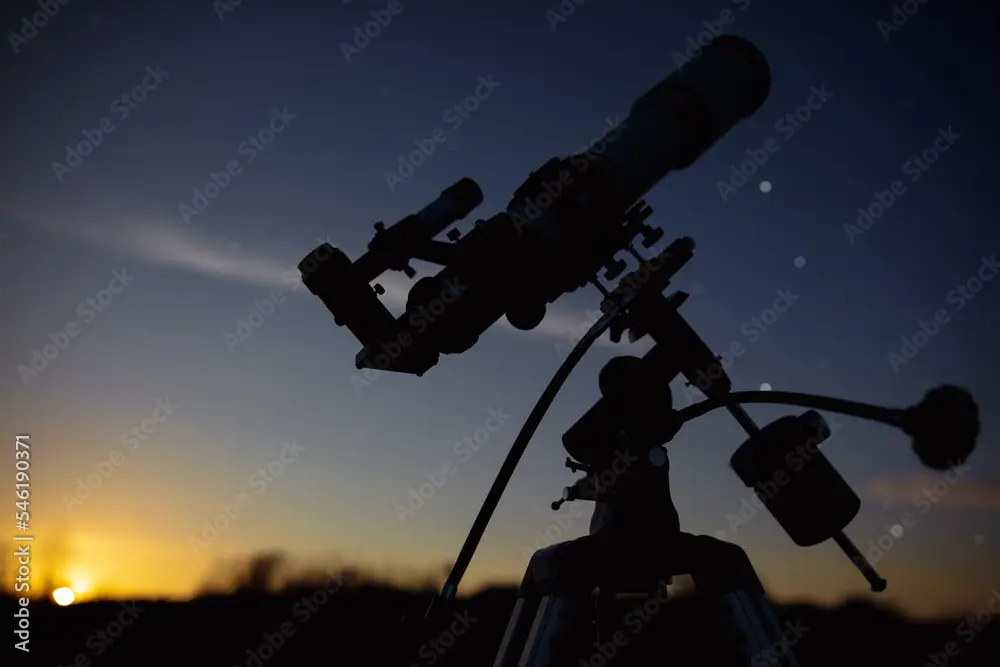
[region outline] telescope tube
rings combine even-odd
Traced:
[[[602,175],[600,183],[587,182],[585,196],[602,202],[601,210],[623,214],[670,172],[688,167],[736,124],[756,112],[768,97],[771,85],[770,69],[764,55],[745,38],[724,34],[704,48],[701,55],[675,71],[636,100],[632,105],[629,116],[611,131],[617,135],[596,159],[593,152],[573,157],[596,163]],[[550,211],[540,217],[526,213],[526,202],[514,200],[508,208],[508,212],[530,218],[535,231],[550,244],[561,246],[568,240],[566,235],[599,234],[599,230],[582,230],[575,224],[580,220],[564,220]],[[616,224],[621,221],[610,219],[605,224]]]

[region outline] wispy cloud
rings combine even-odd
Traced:
[[[959,480],[955,485],[949,485],[946,492],[942,493],[934,488],[935,482],[942,481],[926,475],[922,475],[899,481],[877,480],[870,485],[868,490],[871,496],[882,501],[909,503],[926,491],[938,499],[938,504],[977,510],[1000,511],[1000,487],[982,485],[968,480]]]
[[[298,275],[296,265],[301,256],[282,258],[252,252],[243,248],[236,248],[227,240],[190,228],[147,221],[116,225],[105,223],[99,226],[65,226],[48,222],[43,225],[48,230],[103,250],[121,254],[136,260],[196,273],[207,277],[268,288],[287,288]],[[520,335],[543,337],[556,342],[575,343],[595,319],[584,312],[577,313],[550,307],[545,318],[538,327],[529,331],[516,330],[503,317],[498,323],[503,329]],[[386,306],[399,312],[404,307],[412,282],[399,273],[388,273],[376,280],[385,289],[381,299]],[[606,333],[596,342],[598,346],[614,346]],[[309,295],[304,290],[297,293]]]
[[[267,287],[289,287],[288,277],[295,269],[296,261],[282,261],[275,258],[243,251],[234,247],[224,239],[199,237],[187,231],[158,227],[150,227],[144,230],[131,229],[123,241],[134,256],[155,263],[195,272],[203,275]]]
[[[95,224],[70,224],[58,222],[58,218],[33,219],[34,226],[56,235],[66,237],[98,249],[141,261],[196,273],[204,276],[264,287],[288,287],[287,274],[295,269],[298,258],[278,259],[273,256],[246,251],[230,241],[198,230],[146,220],[132,220],[126,223],[106,221]]]

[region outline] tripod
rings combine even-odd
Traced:
[[[595,588],[600,591],[599,603],[610,609],[617,594],[665,595],[664,585],[677,575],[690,574],[700,594],[718,599],[721,624],[733,639],[735,656],[741,665],[773,664],[783,667],[799,667],[791,651],[774,652],[784,634],[747,555],[740,547],[714,538],[683,533],[669,490],[669,460],[661,442],[671,439],[680,425],[663,418],[663,398],[669,406],[670,371],[681,372],[685,357],[696,337],[675,312],[684,297],[664,298],[657,287],[669,276],[643,273],[645,261],[636,272],[646,280],[632,295],[632,316],[612,325],[612,336],[618,339],[625,329],[650,332],[659,343],[645,361],[623,356],[611,361],[600,373],[605,404],[597,406],[563,436],[567,451],[594,462],[588,465],[566,458],[567,467],[587,473],[551,505],[554,511],[564,502],[587,500],[597,503],[587,536],[536,551],[530,561],[493,667],[552,667],[557,665],[621,663],[630,642],[622,627],[610,635],[616,640],[588,657],[578,635],[586,634],[588,601]],[[692,244],[680,240],[670,247],[654,271],[674,272],[686,261]],[[728,409],[752,437],[761,431],[740,405],[730,404]],[[709,391],[718,396],[729,391],[724,376],[712,368],[715,381]],[[614,316],[620,313],[620,302],[608,293],[603,309]],[[613,438],[606,447],[595,441],[595,432]],[[814,412],[816,431],[823,432],[822,419]],[[693,356],[704,360],[707,347]],[[610,424],[629,426],[610,431]],[[599,608],[598,618],[609,615]]]
[[[667,478],[669,466],[663,449],[652,449],[646,457],[636,457],[625,450],[618,460],[639,459],[615,481],[621,492],[600,493],[588,536],[535,551],[519,589],[517,601],[493,667],[530,667],[593,664],[598,654],[611,664],[648,664],[632,662],[636,652],[627,653],[634,633],[649,632],[643,626],[627,628],[625,620],[612,611],[615,596],[622,594],[646,594],[643,607],[654,616],[667,596],[664,587],[675,575],[690,574],[700,593],[720,601],[718,620],[733,648],[730,654],[742,665],[773,664],[785,667],[798,667],[792,653],[774,649],[782,644],[783,631],[747,556],[740,547],[713,538],[680,533],[676,511],[669,497]],[[588,642],[589,600],[594,589],[600,589],[598,617],[609,620],[605,641]],[[593,475],[600,476],[607,471],[592,471],[582,482],[593,488]]]

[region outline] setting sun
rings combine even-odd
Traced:
[[[75,594],[83,594],[90,590],[90,584],[87,578],[80,576],[72,576],[70,587]]]
[[[54,601],[61,606],[67,606],[73,603],[75,596],[74,591],[70,588],[66,587],[62,587],[55,590],[52,595]]]

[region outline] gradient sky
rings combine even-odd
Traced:
[[[767,102],[686,171],[670,174],[647,198],[669,239],[689,234],[699,247],[674,284],[694,295],[681,311],[719,352],[741,340],[748,350],[729,370],[737,387],[809,391],[904,407],[942,381],[967,386],[981,403],[983,432],[968,473],[923,514],[912,498],[939,479],[921,468],[901,433],[847,418],[826,452],[866,502],[848,532],[863,549],[909,512],[916,518],[876,565],[890,583],[882,598],[918,615],[983,605],[1000,581],[1000,473],[996,338],[1000,283],[990,282],[960,310],[946,298],[1000,248],[995,211],[996,59],[984,3],[927,3],[886,39],[875,24],[891,15],[891,2],[669,2],[590,0],[552,30],[544,0],[410,3],[349,63],[340,48],[381,4],[248,0],[221,19],[210,2],[126,3],[77,0],[3,59],[0,242],[4,328],[0,357],[0,433],[32,435],[32,520],[40,571],[89,581],[96,595],[189,595],[222,558],[278,547],[304,559],[336,556],[386,571],[435,570],[453,559],[521,423],[560,362],[558,350],[600,302],[593,288],[560,298],[537,331],[517,332],[499,322],[465,355],[446,357],[423,378],[384,374],[359,391],[352,383],[357,343],[306,290],[290,290],[283,276],[323,238],[359,256],[376,221],[391,223],[420,208],[461,176],[475,178],[486,194],[478,218],[498,212],[527,174],[549,158],[574,153],[675,67],[675,55],[726,8],[737,18],[726,30],[752,40],[770,61],[774,86]],[[743,432],[719,412],[688,426],[671,445],[674,496],[685,530],[730,538],[746,548],[775,597],[832,601],[868,590],[863,579],[833,544],[797,549],[770,516],[758,516],[734,532],[726,523],[749,495],[727,465]],[[596,371],[618,350],[602,343],[577,368],[541,426],[503,499],[465,581],[467,591],[489,580],[519,580],[536,536],[555,522],[548,505],[575,476],[562,466],[561,433],[597,398]],[[737,193],[723,202],[715,183],[772,136],[781,148]],[[391,193],[384,173],[439,125],[448,141]],[[234,158],[243,170],[189,226],[177,208]],[[868,232],[849,243],[843,227],[897,178],[907,190]],[[894,372],[886,357],[940,307],[952,317],[911,361]],[[107,116],[116,127],[61,183],[51,165]],[[401,523],[393,506],[449,461],[459,469],[414,515]],[[961,137],[917,182],[902,173],[902,165],[949,127]],[[17,369],[73,321],[79,332],[38,377],[23,379]],[[249,164],[238,147],[285,106],[296,118]],[[454,455],[453,444],[484,425],[493,407],[512,416],[468,462]],[[741,330],[786,288],[800,299],[755,343]],[[205,553],[195,553],[193,538],[242,492],[251,499]],[[834,94],[791,138],[777,132],[775,122],[805,103],[814,85]],[[79,506],[69,511],[64,498],[117,448],[122,464]],[[111,106],[142,79],[147,65],[170,73],[123,121]],[[177,407],[135,453],[122,447],[122,434],[152,415],[157,398]],[[482,75],[501,84],[457,130],[442,114],[474,91]],[[304,449],[258,496],[250,478],[292,440]],[[135,279],[92,321],[76,309],[108,285],[117,269]],[[230,351],[225,338],[277,289],[278,304],[260,328]],[[34,2],[5,7],[3,29],[16,30]],[[560,538],[583,535],[591,509],[585,505]],[[765,422],[797,409],[750,406],[751,415]],[[386,280],[397,313],[403,281]]]

